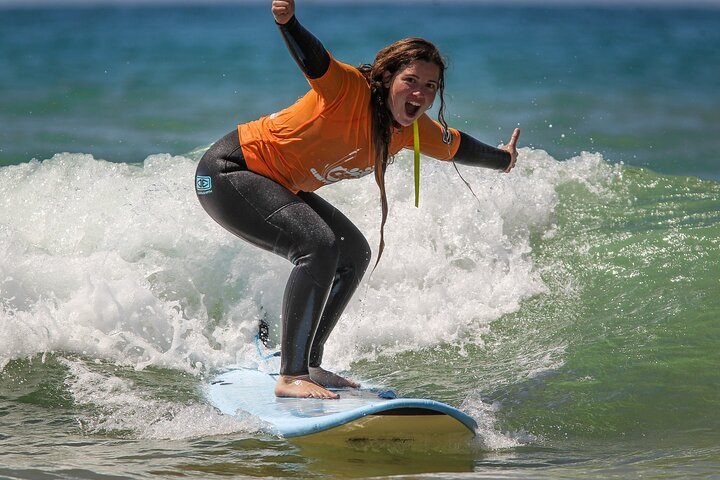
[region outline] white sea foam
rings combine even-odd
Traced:
[[[152,155],[139,165],[115,164],[81,154],[57,154],[50,160],[0,168],[0,369],[13,359],[50,351],[75,352],[139,368],[154,365],[195,372],[238,362],[254,361],[253,337],[259,317],[274,323],[279,316],[284,281],[291,267],[287,261],[247,245],[213,223],[198,204],[193,189],[195,161],[181,156]],[[459,167],[477,195],[475,199],[449,164],[423,160],[420,209],[414,208],[410,156],[400,155],[389,170],[387,184],[390,206],[384,258],[371,278],[368,274],[326,348],[326,363],[335,368],[347,368],[355,361],[444,343],[481,342],[481,335],[493,320],[518,309],[523,300],[544,291],[545,287],[533,264],[529,232],[551,231],[558,183],[575,180],[591,185],[612,171],[598,155],[585,154],[565,162],[557,162],[543,151],[524,149],[517,169],[508,176],[488,170]],[[319,192],[356,222],[374,248],[378,243],[380,214],[377,188],[371,176],[325,188]]]
[[[85,432],[89,434],[116,432],[131,432],[136,438],[174,440],[240,433],[251,434],[269,431],[273,428],[256,418],[241,412],[234,416],[223,415],[205,403],[184,403],[148,398],[145,392],[126,379],[101,374],[88,369],[82,362],[61,358],[61,362],[68,370],[69,374],[65,383],[76,404],[91,406],[91,412],[78,420]]]

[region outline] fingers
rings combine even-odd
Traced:
[[[287,9],[287,11],[294,9],[294,1],[292,0],[273,0],[272,2],[272,6],[273,10],[276,9]]]
[[[295,7],[294,0],[273,0],[271,10],[276,22],[280,24],[284,24],[288,22],[293,16],[295,11]]]

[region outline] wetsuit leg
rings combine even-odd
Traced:
[[[298,195],[322,217],[335,234],[339,248],[339,258],[329,296],[313,340],[310,356],[310,367],[317,367],[321,365],[324,347],[327,340],[360,282],[369,264],[371,256],[371,249],[365,237],[350,220],[332,205],[314,193],[302,192]]]
[[[198,198],[209,215],[227,230],[259,247],[289,259],[295,266],[290,275],[283,297],[283,318],[281,375],[303,375],[308,373],[310,347],[334,278],[340,254],[335,234],[322,217],[301,198],[272,180],[247,170],[237,136],[237,132],[231,132],[209,149],[199,163],[196,178]]]

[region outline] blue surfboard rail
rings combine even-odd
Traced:
[[[474,433],[477,427],[476,421],[461,411],[443,403],[426,399],[409,399],[384,400],[383,403],[361,407],[345,412],[327,415],[313,422],[309,422],[305,419],[294,422],[290,421],[278,426],[278,429],[283,436],[288,438],[306,435],[337,427],[366,416],[397,409],[424,409],[446,414],[458,420]]]
[[[383,398],[374,390],[341,389],[336,391],[340,396],[339,400],[314,399],[277,398],[274,394],[275,378],[270,374],[251,369],[241,368],[233,368],[215,377],[207,388],[206,394],[209,402],[223,413],[231,415],[246,412],[270,424],[277,433],[287,438],[299,437],[321,432],[344,425],[370,415],[399,414],[420,411],[425,414],[434,413],[447,415],[458,421],[474,435],[477,427],[475,420],[460,410],[444,403],[429,399],[405,398]]]

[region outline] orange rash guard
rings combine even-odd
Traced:
[[[372,118],[370,104],[370,89],[362,73],[354,67],[337,61],[331,57],[328,71],[318,79],[307,79],[312,89],[293,105],[281,111],[238,126],[239,139],[248,168],[252,171],[274,180],[295,193],[302,191],[310,192],[343,179],[361,177],[374,171],[374,148],[372,144]],[[442,142],[442,126],[425,114],[418,119],[421,153],[440,160],[450,160],[456,155],[460,142],[460,132],[451,128],[452,139],[450,145]],[[411,126],[394,130],[389,148],[390,155],[394,155],[404,148],[413,148],[413,131]]]

